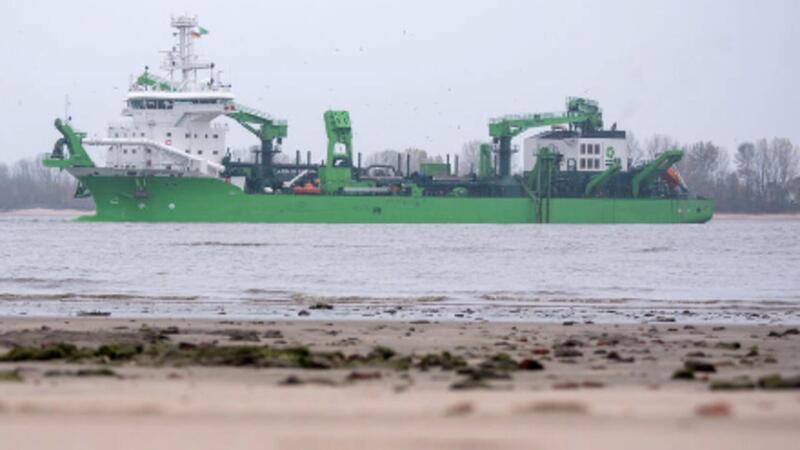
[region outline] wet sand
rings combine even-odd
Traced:
[[[17,360],[0,362],[0,429],[3,448],[118,448],[334,448],[624,448],[794,448],[800,436],[800,390],[791,388],[800,372],[800,337],[792,327],[757,325],[728,326],[668,324],[655,325],[490,323],[459,322],[301,321],[259,322],[93,318],[45,319],[0,319],[0,355],[16,349]],[[207,357],[201,351],[273,349],[269,359]],[[74,352],[68,357],[31,361],[37,354],[23,351],[57,343]],[[303,348],[305,359],[289,361],[280,349]],[[92,353],[103,344],[116,344],[116,353]],[[127,356],[122,349],[140,345],[139,353]]]

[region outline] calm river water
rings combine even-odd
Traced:
[[[336,225],[87,224],[60,217],[5,217],[0,218],[0,316],[71,316],[92,311],[119,317],[189,317],[271,319],[300,316],[311,319],[487,320],[741,322],[800,323],[800,220],[716,220],[706,225],[606,226]],[[330,305],[332,309],[310,308],[318,303]]]

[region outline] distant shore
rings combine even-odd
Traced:
[[[83,215],[89,215],[94,214],[94,210],[61,209],[35,208],[28,209],[21,209],[5,211],[0,211],[0,217],[69,217]]]
[[[800,220],[800,213],[767,214],[752,214],[730,213],[715,213],[712,220],[780,220],[791,221]]]
[[[747,449],[755,443],[770,449],[792,448],[800,438],[800,398],[790,383],[799,383],[800,331],[783,326],[639,325],[463,323],[355,321],[319,322],[311,321],[135,320],[104,318],[0,318],[0,399],[0,431],[11,448],[73,448],[92,449],[191,448],[390,449],[489,448],[493,449],[552,448],[659,448]]]

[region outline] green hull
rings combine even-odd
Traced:
[[[375,196],[301,195],[249,195],[220,179],[180,177],[147,177],[143,183],[141,178],[116,176],[81,176],[80,181],[92,192],[96,205],[96,215],[80,217],[90,221],[302,223],[534,223],[600,224],[631,223],[704,223],[712,218],[713,200],[573,198],[554,198],[543,204],[543,220],[538,220],[536,203],[529,198]],[[136,196],[137,190],[148,194]]]

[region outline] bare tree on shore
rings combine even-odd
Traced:
[[[41,164],[41,158],[19,160],[10,166],[0,163],[0,210],[9,210],[33,208],[68,209],[93,209],[92,199],[74,199],[77,182],[65,172],[47,168]]]
[[[478,140],[472,140],[464,144],[460,153],[458,173],[464,175],[477,172],[480,158],[480,146],[485,142]]]

